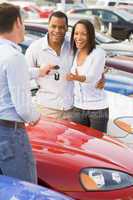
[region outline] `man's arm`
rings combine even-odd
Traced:
[[[11,98],[17,113],[25,122],[33,122],[33,123],[39,120],[40,116],[40,115],[35,109],[32,104],[32,101],[30,89],[30,82],[28,68],[26,61],[23,55],[19,54],[18,55],[12,56],[8,61],[6,69],[8,84],[9,89],[11,96]]]
[[[36,55],[34,55],[34,51],[32,50],[34,50],[34,46],[31,44],[27,50],[26,49],[25,57],[28,64],[29,68],[30,79],[35,79],[39,77],[39,68],[37,64],[37,62]]]

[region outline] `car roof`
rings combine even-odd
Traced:
[[[97,0],[96,4],[102,3],[106,3],[106,5],[109,3],[113,3],[111,2],[119,4],[124,3],[122,4],[126,3],[129,4],[133,4],[133,1],[131,0]]]
[[[118,10],[118,7],[110,6],[105,6],[97,5],[93,5],[86,8],[76,9],[74,10],[79,11],[81,10],[82,11],[86,10],[86,11],[90,9],[100,9],[105,10],[103,9],[107,10],[111,10],[110,11],[114,10]]]
[[[34,27],[41,28],[45,30],[46,29],[47,30],[48,25],[46,24],[42,24],[29,22],[26,22],[24,23],[25,27]]]
[[[122,18],[123,18],[127,21],[129,21],[133,19],[132,14],[131,14],[127,11],[123,9],[124,10],[117,8],[119,7],[109,6],[89,6],[88,8],[84,9],[75,9],[75,14],[74,12],[75,16],[81,12],[77,13],[79,12],[77,11],[81,11],[82,12],[82,11],[97,10],[97,9],[100,10],[112,12],[118,15]],[[124,15],[121,13],[122,11],[124,14]],[[128,20],[129,17],[130,20]],[[71,18],[71,13],[70,16]],[[80,13],[82,14],[84,13]]]

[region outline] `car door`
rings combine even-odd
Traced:
[[[124,21],[122,18],[115,13],[109,10],[104,10],[100,9],[102,10],[94,10],[96,11],[92,14],[98,15],[96,16],[99,16],[103,23],[108,29],[109,27],[109,23],[112,27],[112,36],[115,38],[120,40],[125,38],[126,33],[127,35],[126,31]]]

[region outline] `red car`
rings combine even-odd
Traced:
[[[27,129],[36,159],[37,163],[38,176],[40,184],[47,186],[55,190],[66,194],[72,197],[77,200],[129,200],[133,199],[133,151],[129,148],[120,142],[114,139],[103,133],[87,127],[67,121],[61,121],[50,118],[48,119],[43,119],[34,127],[27,127]]]

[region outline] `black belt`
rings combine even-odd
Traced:
[[[18,122],[14,121],[4,120],[0,119],[0,125],[1,125],[12,128],[25,128],[25,124],[22,122]]]

